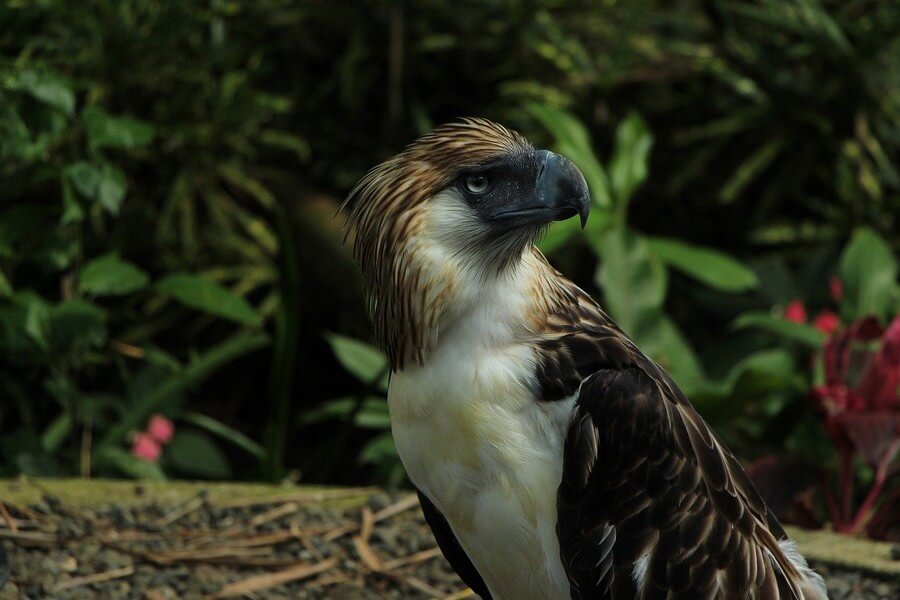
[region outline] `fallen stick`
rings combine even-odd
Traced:
[[[0,500],[0,512],[9,529],[14,533],[18,533],[18,527],[16,522],[8,511],[7,508],[2,500]]]
[[[302,564],[278,572],[252,576],[237,582],[226,585],[217,592],[208,597],[212,599],[228,598],[246,595],[254,592],[310,577],[332,568],[338,564],[338,558],[332,558],[312,565]]]
[[[81,586],[104,582],[132,575],[134,572],[134,566],[127,566],[121,568],[112,570],[69,579],[58,583],[53,586],[50,591],[55,593],[63,590]]]
[[[431,549],[426,550],[388,561],[383,563],[383,570],[393,570],[401,567],[419,563],[441,556],[441,550],[436,547]]]
[[[383,509],[374,514],[372,518],[372,524],[374,524],[402,513],[419,506],[418,496],[410,495]],[[323,541],[332,541],[359,529],[362,524],[351,523],[337,527],[323,536]]]

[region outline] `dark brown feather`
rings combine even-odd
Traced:
[[[576,408],[566,440],[563,477],[558,496],[558,529],[562,556],[571,580],[573,598],[738,598],[753,593],[759,598],[800,598],[800,575],[777,544],[786,535],[747,478],[741,466],[660,367],[647,358],[583,292],[572,286],[548,317],[545,335],[536,345],[539,356],[538,383],[544,399],[550,402],[578,392]],[[635,588],[634,563],[646,556],[646,582],[642,589]],[[602,543],[591,542],[603,531]]]

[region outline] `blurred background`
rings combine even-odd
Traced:
[[[394,1],[328,2],[277,0],[7,0],[0,10],[0,475],[224,479],[406,486],[388,431],[385,360],[371,342],[358,273],[343,240],[342,198],[364,172],[437,124],[467,115],[494,119],[575,160],[589,181],[595,206],[585,232],[572,221],[558,225],[541,243],[551,262],[593,294],[647,353],[664,365],[745,463],[782,514],[810,524],[826,518],[850,531],[877,522],[873,535],[897,534],[897,452],[900,436],[900,329],[889,326],[898,310],[897,251],[900,246],[900,4],[865,0],[693,1]]]

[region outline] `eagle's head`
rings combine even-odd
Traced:
[[[534,242],[551,222],[579,215],[584,225],[590,204],[587,186],[581,173],[570,160],[546,150],[536,150],[519,134],[485,119],[469,119],[438,127],[409,145],[404,151],[370,170],[352,190],[346,202],[351,208],[349,224],[355,231],[354,254],[361,267],[377,336],[396,371],[410,361],[422,363],[447,316],[464,304],[459,296],[477,294],[478,286],[515,269]]]

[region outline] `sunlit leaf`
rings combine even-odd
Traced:
[[[653,138],[646,124],[639,114],[632,112],[619,125],[616,132],[616,142],[608,167],[610,183],[618,206],[622,211],[627,204],[637,187],[646,179],[648,172],[648,159],[653,142]]]
[[[846,318],[853,319],[873,313],[883,319],[891,315],[897,284],[898,267],[896,258],[886,242],[870,229],[865,228],[856,231],[842,255],[839,270],[844,290],[841,308]]]
[[[153,127],[146,122],[127,117],[113,116],[97,106],[91,106],[84,109],[82,117],[89,144],[94,148],[109,147],[129,149],[149,144],[153,137]]]
[[[338,334],[328,332],[324,335],[341,365],[361,381],[367,383],[374,382],[377,377],[381,378],[378,383],[382,388],[386,390],[388,360],[380,350],[359,340]]]
[[[97,202],[112,214],[118,214],[123,199],[126,191],[126,179],[124,173],[119,169],[105,162],[95,163],[80,161],[67,166],[64,173],[76,190],[86,198]]]
[[[13,86],[25,92],[46,104],[58,109],[68,115],[74,113],[75,101],[74,94],[65,81],[59,76],[54,73],[47,71],[24,70],[18,74]]]
[[[149,279],[146,273],[131,263],[122,259],[115,253],[109,253],[91,261],[82,269],[79,279],[79,290],[84,294],[97,296],[110,295],[124,295],[140,289],[146,285]]]
[[[755,288],[759,285],[756,274],[750,269],[724,253],[708,248],[697,246],[671,238],[649,238],[650,248],[663,262],[715,289],[728,292],[740,292]]]
[[[165,276],[155,284],[155,288],[159,293],[172,297],[186,306],[237,322],[255,326],[261,324],[261,317],[246,300],[236,295],[213,281],[188,273],[176,273]]]
[[[751,312],[740,315],[734,322],[734,327],[739,329],[746,328],[754,328],[764,330],[786,339],[797,342],[819,349],[825,341],[825,334],[811,325],[786,320],[778,316],[774,316],[768,313],[758,312]]]

